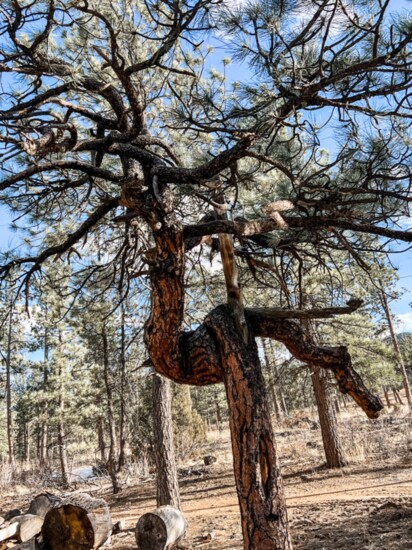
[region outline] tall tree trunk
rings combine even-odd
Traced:
[[[43,399],[44,407],[40,415],[40,435],[39,460],[40,466],[43,470],[47,466],[48,458],[48,401],[45,396],[47,390],[48,384],[49,354],[49,330],[47,326],[48,316],[47,306],[46,305],[45,320],[44,345],[44,355],[43,378],[43,393],[44,391]]]
[[[312,381],[318,412],[321,430],[324,451],[325,453],[327,468],[340,468],[347,465],[338,431],[337,419],[330,393],[328,386],[328,373],[324,371],[319,367],[312,366]]]
[[[23,426],[23,447],[22,458],[24,462],[28,462],[30,459],[30,423],[28,419],[24,416],[22,420]]]
[[[127,416],[126,405],[126,347],[125,320],[125,304],[123,300],[121,303],[121,335],[120,358],[120,409],[119,432],[119,447],[118,470],[119,472],[123,468],[126,462],[126,448],[127,444],[126,435],[126,420]]]
[[[228,403],[235,478],[241,516],[244,546],[245,550],[290,550],[292,546],[289,536],[287,515],[283,484],[278,463],[267,396],[256,344],[252,336],[246,345],[238,330],[238,326],[229,309],[221,307],[219,318],[215,314],[208,330],[213,331],[215,340],[219,342],[219,351],[224,372],[224,379]]]
[[[399,345],[395,329],[393,323],[392,316],[388,302],[383,288],[380,293],[381,301],[384,310],[388,325],[390,333],[393,348],[395,352],[397,361],[401,375],[408,405],[411,412],[412,410],[412,397],[410,385],[401,351]]]
[[[289,412],[284,391],[282,385],[281,372],[279,368],[277,367],[275,362],[275,368],[274,379],[278,392],[281,412],[281,416],[289,416]],[[276,350],[273,342],[270,339],[267,344],[270,351],[270,355],[275,358],[276,355]]]
[[[64,423],[62,419],[60,419],[57,426],[58,432],[57,436],[59,452],[59,457],[62,483],[64,487],[69,487],[69,471],[67,454],[66,441],[65,427]],[[60,400],[60,405],[62,405],[64,401]]]
[[[100,458],[101,462],[106,463],[106,446],[105,442],[104,425],[104,418],[100,415],[97,422],[98,440],[98,445],[100,456]]]
[[[223,430],[222,429],[222,418],[220,406],[219,402],[218,393],[216,392],[214,396],[215,407],[216,413],[216,424],[219,431]]]
[[[10,300],[10,305],[8,329],[7,342],[6,365],[6,399],[7,421],[7,432],[8,454],[8,462],[13,465],[15,461],[14,452],[14,429],[12,403],[12,387],[11,380],[12,378],[11,373],[12,365],[13,329],[13,304]]]
[[[328,373],[321,370],[319,366],[309,365],[312,370],[312,383],[319,416],[323,445],[326,461],[327,468],[341,468],[347,464],[344,454],[338,430],[337,418],[332,399],[328,386]],[[320,343],[316,328],[310,320],[303,320],[302,325],[307,332],[316,343]]]
[[[156,464],[157,482],[157,506],[170,505],[180,509],[180,498],[175,457],[173,437],[173,430],[171,404],[171,389],[170,380],[158,374],[154,373],[153,378],[152,392],[153,406],[153,425],[154,451]]]
[[[116,433],[113,398],[112,379],[110,372],[108,342],[106,328],[103,324],[101,336],[103,344],[103,358],[104,380],[106,392],[107,410],[107,419],[109,430],[109,439],[110,443],[108,457],[107,465],[112,484],[114,494],[119,493],[121,489],[118,477],[116,456],[117,454]]]
[[[276,389],[277,390],[273,375],[271,364],[271,356],[268,345],[265,339],[261,338],[262,345],[263,349],[266,368],[268,380],[269,391],[271,398],[271,400],[276,417],[279,422],[282,416],[282,411],[280,405],[279,400]]]
[[[287,514],[283,483],[279,468],[265,383],[258,354],[258,349],[252,332],[247,325],[238,271],[236,263],[232,235],[219,233],[220,250],[227,291],[228,314],[212,327],[219,346],[228,404],[235,477],[240,508],[244,546],[245,550],[258,549],[264,550],[277,549],[291,549],[292,545],[289,535]],[[218,218],[227,219],[225,204],[215,209]]]
[[[65,428],[65,382],[66,370],[64,367],[65,358],[63,361],[59,361],[58,369],[59,385],[59,414],[57,428],[57,435],[62,482],[63,486],[68,487],[69,485],[69,471],[67,453],[67,446]],[[62,331],[59,327],[59,340],[60,348],[63,348],[63,336]]]

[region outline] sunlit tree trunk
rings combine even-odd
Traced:
[[[393,323],[392,316],[385,292],[381,289],[380,295],[381,301],[385,314],[387,320],[388,326],[390,333],[392,345],[396,355],[396,358],[401,375],[405,392],[406,397],[410,411],[412,411],[412,397],[410,385],[401,351],[399,345],[395,329]]]
[[[235,478],[238,497],[240,507],[244,546],[245,550],[261,549],[266,550],[292,549],[289,536],[285,497],[283,483],[279,468],[266,390],[256,344],[253,338],[245,343],[228,308],[222,308],[218,315],[214,314],[209,330],[213,331],[218,342],[228,403]]]
[[[312,381],[317,408],[318,412],[324,450],[326,459],[326,464],[328,468],[339,468],[345,466],[347,463],[345,458],[340,436],[339,436],[337,419],[330,393],[328,385],[328,373],[315,366],[312,369]]]
[[[45,326],[44,337],[44,354],[43,377],[43,391],[44,395],[43,402],[43,409],[41,412],[40,436],[39,459],[40,467],[45,469],[48,459],[48,400],[46,394],[48,387],[49,352],[49,330],[47,326]],[[47,307],[46,305],[45,320],[45,325],[47,325]]]
[[[340,468],[346,465],[346,461],[341,441],[338,430],[338,423],[333,401],[328,386],[328,373],[317,366],[309,365],[312,370],[312,383],[317,407],[326,462],[327,468]],[[314,341],[318,343],[319,339],[316,328],[311,321],[305,320],[302,323],[303,329],[309,333]]]
[[[13,337],[13,304],[10,302],[9,321],[8,326],[7,341],[6,364],[6,393],[7,427],[8,460],[9,463],[13,465],[15,460],[14,451],[14,428],[12,402],[12,359]]]
[[[157,480],[157,506],[170,505],[180,509],[180,497],[178,483],[174,446],[171,404],[171,385],[169,380],[158,374],[154,373],[153,378],[152,394],[153,402],[153,433]]]
[[[286,400],[285,393],[282,386],[282,381],[280,375],[280,369],[275,365],[275,377],[279,398],[279,400],[282,416],[288,416],[289,414],[288,406]],[[269,340],[267,345],[271,352],[271,356],[275,358],[276,350],[273,342]]]
[[[262,338],[261,340],[264,353],[265,362],[267,375],[268,379],[268,386],[272,404],[277,420],[280,420],[282,416],[282,411],[277,393],[277,389],[272,370],[271,363],[273,359],[270,352],[269,347],[266,341]]]
[[[106,447],[104,429],[104,418],[100,415],[97,422],[98,440],[98,445],[100,457],[101,462],[104,463],[106,462]]]
[[[57,435],[59,454],[60,465],[62,482],[63,486],[68,487],[69,483],[69,470],[67,452],[66,430],[65,423],[65,380],[66,376],[65,359],[59,360],[58,365],[59,394],[58,397],[58,412]],[[60,347],[63,348],[63,334],[61,329],[59,328],[58,338]]]
[[[266,392],[256,345],[246,323],[234,278],[226,271],[229,304],[216,309],[205,321],[199,333],[199,338],[194,337],[193,347],[180,355],[183,344],[189,345],[183,332],[184,292],[184,250],[182,234],[175,222],[160,214],[156,224],[152,219],[156,247],[155,266],[151,271],[152,296],[151,315],[146,325],[145,339],[152,362],[157,372],[164,373],[178,381],[198,379],[195,383],[212,383],[214,375],[223,376],[228,402],[236,484],[241,513],[244,544],[246,550],[288,550],[292,547],[289,536],[284,492],[278,465]],[[193,351],[193,364],[184,365]],[[232,259],[234,253],[228,247],[227,252]]]
[[[120,408],[119,431],[119,447],[118,470],[119,471],[123,468],[126,462],[126,448],[127,444],[126,431],[126,421],[127,417],[126,404],[126,345],[125,322],[125,303],[121,302],[121,331],[120,354]]]
[[[103,325],[101,334],[103,346],[102,350],[103,354],[103,371],[106,394],[107,420],[109,431],[109,442],[110,440],[107,464],[108,470],[111,479],[114,495],[120,492],[121,488],[118,477],[117,466],[117,448],[115,419],[114,412],[113,393],[112,380],[109,363],[109,353],[106,327]]]

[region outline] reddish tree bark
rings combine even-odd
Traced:
[[[155,241],[155,249],[147,259],[151,267],[150,272],[152,294],[151,313],[145,328],[145,340],[153,366],[157,372],[181,383],[204,385],[224,381],[230,413],[230,422],[236,484],[241,513],[245,549],[280,550],[290,549],[284,493],[278,465],[265,387],[255,341],[256,336],[274,338],[283,342],[295,356],[309,363],[332,369],[342,390],[350,393],[371,417],[376,417],[381,407],[380,401],[370,394],[352,367],[350,356],[344,347],[335,348],[318,346],[304,333],[297,323],[276,317],[276,312],[268,315],[265,310],[243,308],[232,278],[226,276],[229,304],[214,309],[196,330],[183,333],[185,259],[183,234],[166,204],[158,204],[150,210],[148,218]],[[229,254],[227,258],[229,262],[233,260]]]

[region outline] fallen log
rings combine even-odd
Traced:
[[[46,516],[47,512],[61,503],[61,498],[46,492],[36,496],[31,502],[28,510],[26,514],[31,514],[39,516],[44,518]]]
[[[135,533],[138,550],[169,550],[175,547],[184,536],[186,529],[186,522],[184,516],[181,511],[171,506],[161,506],[152,513],[147,513],[140,517],[137,523]]]
[[[43,518],[35,515],[27,514],[14,517],[9,525],[0,530],[0,542],[11,538],[15,538],[20,542],[26,542],[41,532],[43,522]]]
[[[45,550],[82,550],[98,548],[104,544],[111,534],[112,522],[108,506],[104,500],[94,498],[86,494],[76,494],[63,499],[58,505],[47,512],[42,529],[42,533]]]
[[[12,550],[40,550],[40,546],[36,539],[34,538],[33,538],[28,541],[17,545],[18,546],[13,546]]]
[[[17,523],[12,523],[5,527],[0,530],[0,542],[8,539],[17,536],[17,534],[19,527]]]

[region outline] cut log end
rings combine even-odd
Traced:
[[[45,550],[68,550],[91,549],[100,547],[110,536],[112,525],[110,514],[107,505],[104,501],[92,498],[85,495],[76,495],[76,497],[64,500],[59,506],[49,511],[45,518],[42,531]]]
[[[181,511],[171,506],[162,506],[152,513],[148,513],[141,516],[136,526],[136,539],[138,550],[168,550],[174,548],[179,541],[184,537],[186,529],[186,521]]]
[[[40,533],[43,525],[44,518],[35,515],[27,514],[14,518],[11,522],[19,524],[18,538],[20,542],[24,543],[28,541]]]

